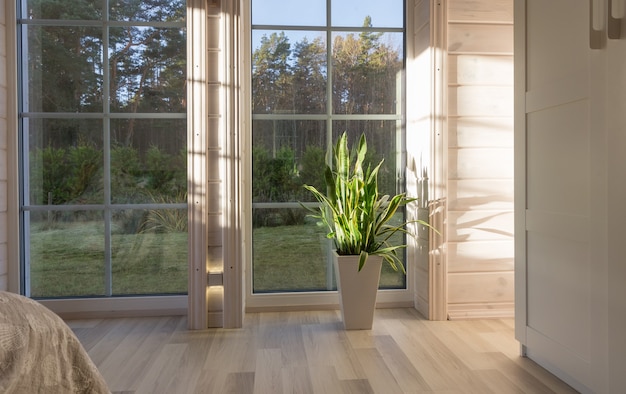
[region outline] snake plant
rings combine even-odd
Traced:
[[[322,193],[313,186],[304,185],[315,197],[319,203],[319,208],[306,208],[313,212],[311,216],[320,220],[329,231],[327,237],[333,240],[338,255],[360,255],[359,264],[359,272],[370,255],[380,255],[396,271],[400,268],[405,273],[404,266],[396,253],[407,245],[393,245],[389,242],[391,237],[398,232],[410,234],[406,229],[407,221],[396,226],[389,223],[398,208],[416,199],[406,197],[405,193],[392,196],[379,194],[378,185],[378,173],[383,163],[384,158],[372,169],[370,165],[364,168],[364,163],[367,150],[366,136],[362,134],[356,147],[351,150],[348,145],[345,131],[333,147],[331,165],[325,165],[325,181],[328,193]],[[427,226],[424,221],[416,221]]]

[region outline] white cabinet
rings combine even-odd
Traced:
[[[516,100],[515,109],[516,198],[516,335],[527,355],[582,392],[621,392],[626,386],[626,339],[626,178],[626,44],[623,33],[609,37],[608,26],[620,21],[608,21],[608,1],[621,13],[622,0],[516,0],[515,16]]]

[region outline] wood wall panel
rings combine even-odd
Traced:
[[[449,84],[478,85],[491,85],[510,86],[510,81],[513,80],[513,56],[507,55],[501,55],[497,56],[489,55],[474,55],[470,54],[464,55],[451,55],[448,56],[448,80]]]
[[[513,175],[513,148],[501,149],[490,149],[486,148],[466,149],[461,149],[451,148],[449,152],[449,179],[476,179],[476,185],[480,184],[480,179],[511,179]]]
[[[513,101],[513,86],[493,86],[483,85],[481,86],[453,86],[449,87],[448,112],[450,116],[461,116],[512,117],[513,113],[512,105]]]
[[[512,211],[514,208],[513,195],[513,188],[509,179],[484,179],[479,182],[469,179],[463,179],[459,180],[449,180],[448,187],[448,203],[449,210],[454,211],[487,210],[499,210]]]
[[[448,273],[471,272],[483,272],[512,271],[514,262],[514,241],[511,240],[472,242],[450,242],[448,246]]]
[[[456,304],[484,302],[487,300],[492,303],[509,302],[514,299],[513,288],[514,275],[513,272],[496,272],[484,273],[453,273],[449,274],[448,279],[449,290],[448,301],[451,304]]]
[[[474,210],[465,212],[461,211],[454,211],[448,212],[448,242],[467,242],[491,240],[512,240],[514,228],[513,223],[513,212],[501,211],[478,211]]]
[[[448,148],[447,213],[447,306],[449,319],[512,316],[514,307],[513,258],[514,253],[513,158],[513,29],[512,18],[513,0],[448,0],[448,7],[447,108],[448,112],[447,125]]]
[[[480,22],[505,23],[513,23],[513,1],[507,0],[456,0],[450,1],[448,11],[449,21],[453,22],[463,21]]]
[[[513,25],[501,25],[497,24],[493,25],[485,24],[450,24],[448,31],[448,49],[449,53],[462,53],[513,54]]]
[[[513,142],[510,134],[513,127],[513,117],[504,117],[498,118],[474,116],[476,117],[449,117],[448,122],[449,138],[448,143],[450,147],[505,147],[509,148],[513,147]]]

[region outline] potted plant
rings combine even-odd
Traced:
[[[377,177],[384,160],[372,169],[370,165],[364,165],[367,150],[366,135],[362,134],[356,147],[351,150],[348,145],[345,131],[333,147],[331,164],[325,167],[325,181],[328,192],[324,193],[309,185],[304,185],[315,197],[319,203],[319,208],[306,208],[313,212],[312,216],[320,220],[328,230],[327,237],[334,241],[335,253],[334,263],[342,317],[346,329],[371,329],[382,263],[384,259],[396,272],[399,268],[405,273],[404,267],[397,253],[401,249],[407,245],[391,245],[390,238],[397,233],[411,234],[406,230],[406,223],[390,224],[399,207],[416,200],[408,197],[403,193],[392,196],[379,194]],[[427,226],[428,224],[422,221],[417,221]]]

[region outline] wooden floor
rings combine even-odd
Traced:
[[[246,314],[243,329],[213,329],[198,331],[187,331],[185,317],[138,318],[68,321],[115,393],[343,393],[574,393],[571,388],[530,360],[519,357],[519,344],[513,339],[513,319],[434,322],[424,320],[414,309],[378,309],[372,331],[343,331],[338,311],[262,313]]]

